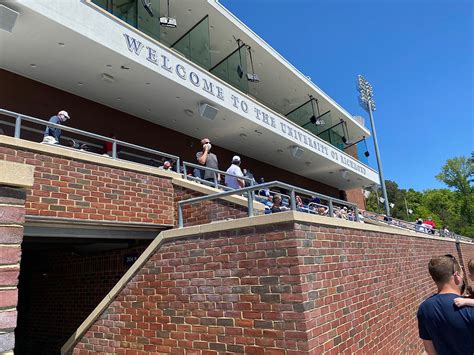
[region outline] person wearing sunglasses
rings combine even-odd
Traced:
[[[454,305],[454,300],[464,293],[464,285],[463,272],[458,262],[454,256],[448,255],[433,257],[429,262],[428,266],[429,272],[439,291],[420,304],[417,314],[418,321],[419,335],[423,342],[426,352],[430,355],[438,354],[439,355],[447,354],[454,355],[474,354],[474,307],[464,307],[460,308]]]

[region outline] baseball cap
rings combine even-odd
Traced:
[[[66,113],[68,112],[63,110],[59,112],[58,115],[62,115],[66,117],[68,119],[70,119],[70,117],[68,113]]]
[[[235,155],[232,159],[233,162],[240,162],[241,160],[241,158],[240,157],[236,155],[236,157]]]

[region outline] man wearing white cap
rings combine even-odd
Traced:
[[[242,177],[244,176],[240,168],[240,166],[241,160],[239,156],[234,156],[232,159],[232,165],[227,169],[226,173],[229,174],[236,175],[234,176],[225,175],[225,182],[226,186],[231,187],[229,188],[237,189],[245,187],[245,183],[243,179],[239,179],[238,177]]]
[[[44,138],[42,143],[45,143],[58,144],[61,136],[61,129],[55,127],[51,127],[47,126],[44,133]],[[71,117],[69,115],[66,111],[62,110],[57,115],[53,116],[49,119],[49,123],[57,124],[60,125]]]

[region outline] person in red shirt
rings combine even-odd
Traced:
[[[424,224],[431,227],[428,232],[432,234],[434,234],[434,230],[436,229],[436,225],[434,221],[433,221],[431,217],[428,217],[428,219],[424,221],[423,220],[423,225]]]

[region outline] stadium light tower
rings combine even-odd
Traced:
[[[383,176],[382,167],[375,126],[372,112],[376,110],[375,103],[373,96],[373,89],[371,85],[362,75],[358,75],[358,84],[359,98],[359,102],[363,109],[369,113],[372,131],[378,168],[380,183],[382,190],[383,196],[386,215],[390,217],[390,208],[385,185],[385,181]]]

